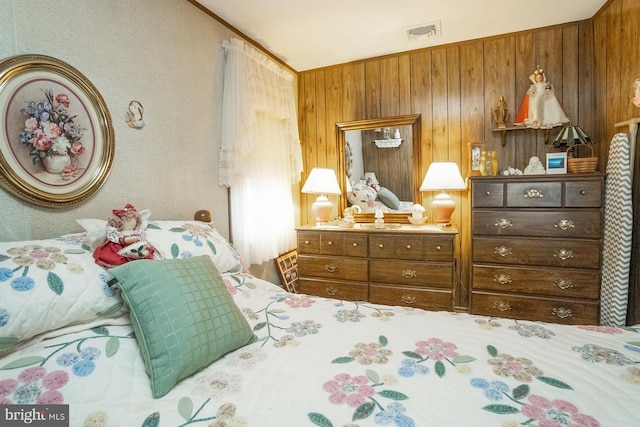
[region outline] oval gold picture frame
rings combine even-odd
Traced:
[[[29,54],[10,57],[0,61],[0,145],[0,185],[21,199],[43,206],[62,207],[76,204],[84,201],[94,194],[106,182],[114,157],[114,134],[111,119],[106,104],[98,91],[86,77],[71,65],[50,56]]]

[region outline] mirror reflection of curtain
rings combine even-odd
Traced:
[[[297,124],[296,108],[294,94],[294,76],[253,47],[238,39],[222,42],[225,53],[222,123],[222,145],[220,155],[219,182],[230,188],[230,212],[232,241],[245,264],[260,264],[296,247],[294,208],[290,185],[299,182],[302,169],[302,155]]]

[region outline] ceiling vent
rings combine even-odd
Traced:
[[[439,37],[441,37],[441,26],[440,21],[435,21],[430,23],[424,24],[414,27],[407,29],[407,35],[410,40],[424,40]]]

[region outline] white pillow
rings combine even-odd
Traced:
[[[198,221],[177,221],[165,220],[163,221],[149,221],[146,232],[146,237],[150,244],[158,250],[162,259],[189,258],[195,256],[205,255],[210,257],[221,273],[232,272],[240,272],[245,269],[236,250],[214,227],[212,223],[206,223]]]
[[[106,282],[112,278],[104,269],[96,264],[91,251],[83,249],[81,240],[63,236],[55,239],[9,242],[0,242],[0,345],[0,354],[11,350],[20,343],[43,333],[71,325],[85,323],[101,318],[114,317],[126,312],[126,308],[118,292],[108,287]]]

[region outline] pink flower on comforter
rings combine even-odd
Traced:
[[[340,405],[345,403],[352,407],[358,407],[364,403],[366,399],[372,396],[376,393],[373,387],[369,385],[369,379],[365,376],[358,376],[352,377],[346,373],[335,375],[334,380],[329,380],[323,384],[323,390],[330,392],[329,401],[334,404]]]
[[[416,342],[416,353],[434,360],[442,360],[448,357],[455,357],[459,354],[455,351],[458,347],[454,344],[449,342],[445,342],[437,338],[430,338],[424,342],[423,340]]]
[[[564,426],[599,427],[600,423],[594,418],[580,413],[575,405],[564,400],[556,399],[552,401],[546,398],[536,395],[532,395],[528,397],[529,403],[524,405],[522,409],[522,414],[539,422],[539,427],[560,427]]]

